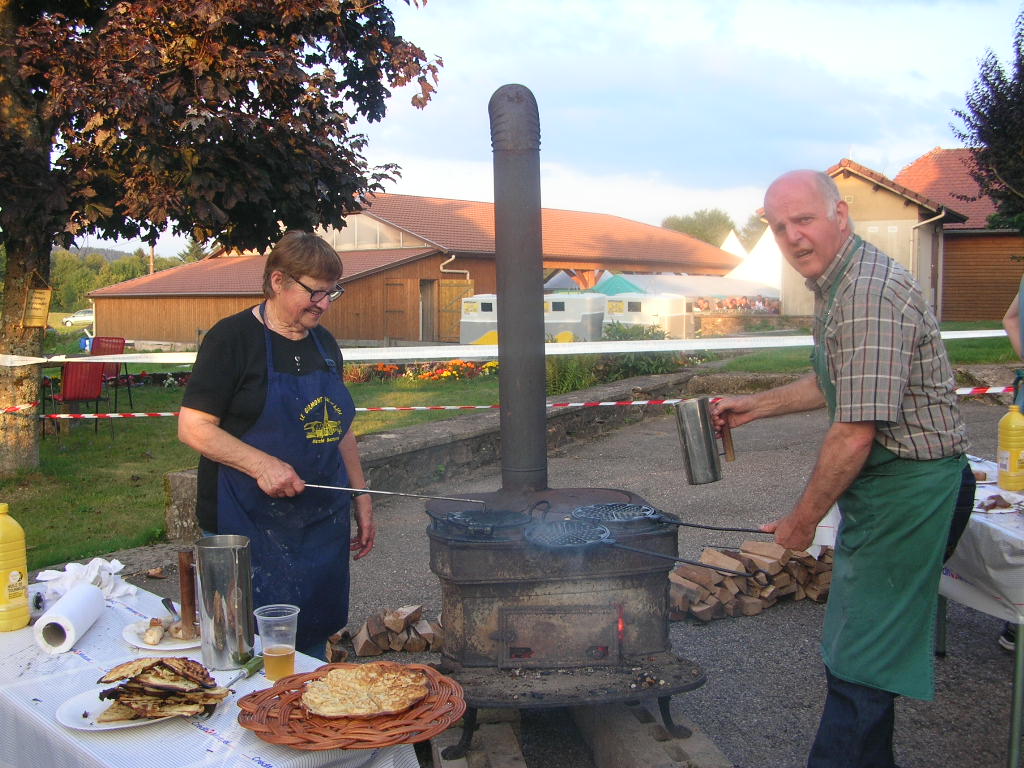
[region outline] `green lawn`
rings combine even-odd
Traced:
[[[49,433],[41,444],[39,470],[0,482],[0,498],[9,503],[12,514],[26,530],[30,569],[159,541],[163,535],[165,501],[163,479],[166,472],[195,466],[198,456],[176,439],[177,419],[173,417],[101,420],[95,432],[93,421],[62,422],[67,429],[58,439]],[[497,376],[462,381],[436,382],[397,382],[393,384],[352,384],[351,389],[359,407],[446,404],[488,404],[497,403]],[[480,411],[359,412],[355,424],[356,434],[394,429],[417,423],[479,412]],[[134,412],[174,412],[180,407],[181,387],[137,386],[133,390]],[[119,410],[129,411],[124,389],[119,395]],[[112,409],[112,402],[101,402],[100,412]],[[138,374],[143,366],[134,365],[130,371]],[[156,366],[145,366],[151,373]]]
[[[761,350],[735,357],[722,364],[719,370],[732,372],[795,373],[811,371],[809,359],[811,346]],[[996,364],[1013,364],[1019,361],[1006,337],[977,339],[952,339],[945,342],[951,362],[955,365]],[[1001,322],[976,322],[942,323],[942,331],[981,330],[1002,329]]]

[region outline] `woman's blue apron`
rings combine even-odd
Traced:
[[[222,534],[241,534],[250,538],[254,606],[287,602],[301,607],[296,644],[300,650],[321,649],[325,638],[348,623],[350,496],[344,493],[309,488],[294,498],[273,498],[262,492],[253,478],[223,464],[218,471],[218,531]],[[326,353],[315,333],[311,336],[328,367],[298,377],[274,371],[271,332],[265,325],[265,304],[261,304],[267,359],[267,389],[264,407],[257,421],[239,439],[289,464],[307,483],[348,486],[348,477],[338,448],[354,417],[354,403],[338,372],[336,361]]]
[[[841,515],[822,639],[823,660],[832,673],[843,680],[920,699],[930,699],[934,697],[933,668],[934,625],[941,565],[965,458],[960,456],[924,461],[902,459],[876,441],[860,474],[838,500]],[[827,353],[823,339],[817,339],[812,357],[813,366],[833,420],[836,407],[836,391],[828,370]],[[833,283],[824,318],[827,326],[838,286],[860,244],[856,242]]]

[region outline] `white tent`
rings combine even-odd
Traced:
[[[734,230],[730,230],[723,243],[719,246],[721,250],[725,251],[741,259],[745,259],[748,253],[745,247],[743,246]]]
[[[765,284],[780,290],[782,283],[783,259],[771,231],[767,228],[749,253],[736,267],[725,275],[729,278],[752,281]]]

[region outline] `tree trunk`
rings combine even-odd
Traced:
[[[22,318],[29,291],[33,284],[33,271],[45,280],[49,270],[49,250],[45,233],[28,233],[7,231],[7,267],[0,324],[0,353],[37,356],[41,353],[44,329],[23,327]],[[0,414],[0,477],[9,477],[19,470],[33,469],[39,466],[40,406],[36,406],[15,412]],[[41,367],[36,365],[13,367],[0,367],[0,407],[25,406],[40,400]]]
[[[6,249],[7,264],[0,315],[0,354],[40,356],[45,329],[25,328],[22,323],[29,290],[49,282],[51,244],[67,219],[65,196],[60,183],[50,167],[53,131],[44,100],[37,97],[21,76],[16,58],[5,57],[0,60],[0,143],[16,148],[16,163],[5,169],[10,180],[0,196],[0,236]],[[0,413],[0,477],[8,477],[20,470],[37,468],[39,463],[39,405],[11,413]],[[19,367],[0,367],[0,409],[31,404],[40,400],[41,367],[37,365]],[[14,2],[0,0],[0,43],[12,44],[18,21]]]

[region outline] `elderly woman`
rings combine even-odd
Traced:
[[[330,334],[319,326],[321,317],[344,292],[338,283],[343,271],[339,256],[325,241],[310,233],[289,230],[268,255],[263,278],[265,302],[215,323],[205,337],[184,395],[179,420],[179,439],[199,452],[197,511],[200,527],[207,532],[244,535],[250,539],[255,604],[290,603],[300,606],[297,649],[321,657],[326,637],[347,623],[349,576],[347,549],[358,559],[372,551],[375,531],[370,495],[306,488],[306,483],[363,488],[365,481],[351,424],[354,414],[354,402],[343,382],[341,350]],[[350,538],[350,506],[354,506],[356,533]]]

